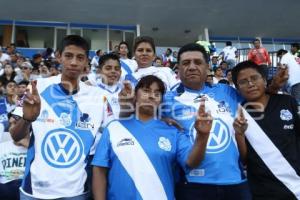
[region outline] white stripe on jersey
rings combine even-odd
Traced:
[[[113,150],[133,181],[143,200],[152,200],[155,194],[155,199],[160,200],[164,200],[168,198],[164,190],[164,188],[152,164],[147,155],[134,136],[124,127],[118,122],[114,122],[109,125],[108,129],[110,133],[110,138]],[[134,142],[134,145],[123,146],[122,152],[119,151],[117,147],[118,143],[122,138],[132,138]],[[144,165],[141,168],[141,162]],[[144,183],[146,179],[148,184]],[[129,152],[133,154],[131,156]],[[128,150],[123,150],[126,148]],[[114,130],[118,130],[117,132]]]
[[[245,111],[244,111],[246,119],[248,120],[248,128],[245,134],[249,142],[259,156],[274,175],[277,178],[300,200],[300,178],[292,167],[273,143],[251,116]]]

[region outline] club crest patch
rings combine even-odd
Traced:
[[[158,146],[162,149],[166,151],[171,151],[171,149],[172,147],[170,142],[169,139],[168,139],[164,137],[160,137],[158,142]]]
[[[283,109],[283,110],[280,111],[280,116],[281,120],[286,121],[292,120],[293,118],[293,117],[292,113],[288,110]]]

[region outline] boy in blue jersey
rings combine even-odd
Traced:
[[[205,111],[205,101],[202,102],[197,113],[197,118],[194,125],[196,132],[194,145],[192,146],[189,141],[187,135],[178,132],[176,128],[168,125],[159,119],[159,115],[160,106],[165,89],[164,83],[160,79],[152,75],[141,78],[135,89],[135,96],[134,103],[136,111],[129,120],[112,121],[104,131],[103,135],[98,145],[94,159],[92,163],[95,166],[93,170],[93,191],[95,200],[112,199],[159,199],[161,200],[174,199],[174,178],[173,173],[176,162],[180,163],[183,168],[188,171],[198,165],[203,158],[206,143],[212,123],[211,115]]]
[[[118,55],[116,55],[111,53],[102,56],[96,69],[96,73],[93,73],[88,76],[89,80],[85,82],[86,84],[91,85],[98,87],[101,91],[107,98],[110,106],[111,106],[114,116],[115,119],[118,118],[120,108],[118,100],[118,95],[122,88],[122,84],[120,82],[120,78],[122,73],[121,68],[121,64]]]
[[[86,168],[89,155],[98,133],[99,128],[105,125],[106,121],[112,114],[107,112],[108,109],[106,99],[96,87],[89,86],[80,81],[80,77],[83,72],[84,68],[88,63],[88,43],[82,37],[75,35],[69,35],[64,38],[60,47],[58,60],[62,66],[62,74],[58,76],[42,79],[32,83],[32,91],[28,90],[24,99],[23,110],[23,116],[11,131],[12,138],[17,141],[27,136],[32,126],[32,132],[27,157],[25,175],[20,191],[21,200],[28,199],[71,199],[82,200],[87,199],[87,175]]]

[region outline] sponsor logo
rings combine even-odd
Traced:
[[[117,147],[129,145],[134,145],[134,142],[132,138],[125,138],[121,140],[120,140],[117,145]]]
[[[208,98],[203,94],[201,94],[194,99],[194,103],[197,103],[201,101],[201,99],[205,99],[203,100],[208,101]]]
[[[290,124],[292,125],[284,125],[283,129],[288,130],[293,130],[294,128],[294,124]]]
[[[49,116],[49,114],[47,110],[43,110],[40,115],[40,117],[36,120],[40,122],[54,123],[54,119],[50,119]]]
[[[194,169],[190,171],[189,176],[205,176],[205,170],[203,169]]]
[[[224,101],[220,101],[217,107],[218,107],[217,113],[220,113],[231,112],[230,108],[227,102]]]
[[[67,168],[76,164],[82,157],[84,153],[84,147],[83,143],[81,139],[77,134],[77,133],[71,130],[67,129],[56,129],[47,133],[42,143],[41,150],[43,159],[51,166],[57,168]]]
[[[210,133],[207,144],[206,153],[220,153],[226,150],[230,144],[231,142],[231,135],[230,130],[226,123],[224,122],[219,118],[215,118],[213,121],[212,127]],[[190,127],[191,139],[194,143],[194,140],[196,136],[196,131],[194,127],[194,123],[193,122],[191,126]]]
[[[158,146],[163,150],[167,151],[171,151],[172,146],[170,141],[168,141],[170,140],[164,137],[160,137],[158,142]]]
[[[0,117],[0,122],[3,122],[8,121],[7,113],[3,113],[5,114],[1,114]]]
[[[36,181],[38,182],[34,182],[33,185],[36,187],[41,187],[39,188],[45,187],[43,188],[48,187],[50,186],[50,183],[46,181]]]
[[[292,120],[293,118],[293,117],[292,113],[288,110],[283,109],[283,110],[280,111],[280,116],[281,120],[286,121]]]
[[[91,121],[90,123],[91,120],[88,114],[87,113],[83,113],[80,118],[79,121],[76,122],[75,127],[78,129],[84,130],[89,129],[94,129],[95,126],[94,125]]]
[[[71,114],[65,113],[61,113],[60,117],[59,118],[60,124],[67,127],[68,125],[69,127],[72,123]]]

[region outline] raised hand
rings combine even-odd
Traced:
[[[200,136],[209,136],[212,125],[213,119],[210,113],[211,112],[205,112],[205,100],[203,97],[200,101],[200,105],[198,111],[198,113],[194,126],[197,132],[197,135]]]
[[[241,106],[239,105],[237,113],[238,113],[238,114],[233,123],[233,127],[235,131],[236,134],[244,135],[245,131],[246,131],[248,126],[247,119],[245,117]]]
[[[23,104],[23,119],[27,120],[28,121],[35,121],[39,115],[40,114],[41,104],[40,97],[38,93],[38,91],[36,87],[37,82],[36,81],[32,81],[31,84],[31,88],[28,88],[26,90],[25,96]],[[30,85],[28,86],[30,87]]]
[[[123,82],[123,87],[119,94],[118,95],[118,99],[120,106],[120,118],[128,117],[133,111],[134,113],[134,90],[133,90],[130,82],[126,81]]]

